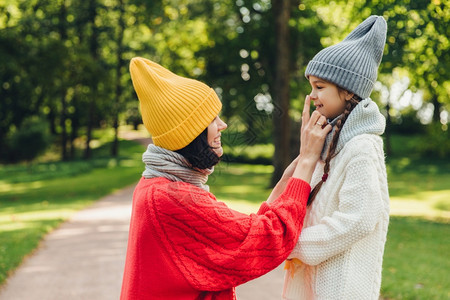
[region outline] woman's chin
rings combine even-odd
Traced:
[[[217,147],[219,148],[214,148],[213,150],[216,154],[218,157],[222,157],[223,153],[223,148],[221,147]]]

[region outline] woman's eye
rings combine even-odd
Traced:
[[[318,88],[319,90],[323,88],[322,86],[317,86],[317,90]]]

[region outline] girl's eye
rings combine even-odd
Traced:
[[[323,88],[322,86],[317,86],[317,90],[318,88],[319,90]]]

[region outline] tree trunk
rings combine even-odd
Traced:
[[[78,105],[79,87],[76,87],[74,96],[72,100],[72,105],[74,106],[75,110],[71,116],[70,115],[71,121],[71,125],[70,144],[70,159],[74,159],[75,157],[75,145],[74,143],[76,138],[78,137],[79,121]]]
[[[432,97],[432,103],[434,107],[433,114],[433,122],[438,123],[440,122],[440,116],[441,104],[438,100],[438,97],[435,93]]]
[[[91,157],[91,152],[90,143],[92,139],[93,121],[93,100],[91,99],[89,104],[88,121],[86,134],[86,138],[84,155],[84,159],[90,159]]]
[[[91,84],[91,95],[89,100],[87,128],[85,149],[84,158],[89,160],[91,157],[91,152],[90,143],[92,139],[92,132],[94,124],[94,118],[95,102],[97,99],[98,90],[97,81],[93,80]],[[89,22],[91,26],[92,30],[92,34],[90,38],[89,46],[92,59],[94,64],[97,64],[98,60],[98,37],[99,31],[95,23],[97,15],[97,0],[90,0],[89,5],[89,12],[88,10],[89,18]]]
[[[62,95],[61,99],[62,105],[60,120],[60,125],[62,130],[61,133],[61,156],[64,161],[68,159],[67,150],[67,130],[66,125],[67,111],[65,95]]]
[[[50,128],[50,132],[53,136],[57,135],[57,129],[56,123],[57,123],[56,119],[56,115],[57,115],[55,112],[56,109],[53,104],[49,104],[49,109],[50,109],[47,117],[49,121]]]
[[[273,6],[275,17],[276,51],[275,53],[276,57],[275,76],[273,95],[275,105],[278,112],[274,112],[273,118],[274,124],[274,142],[275,150],[273,162],[274,167],[274,171],[271,182],[271,186],[274,186],[282,176],[284,170],[289,163],[290,153],[289,145],[290,135],[290,118],[289,114],[290,100],[290,57],[289,30],[289,24],[291,4],[289,0],[281,0],[277,1],[273,1]]]
[[[115,133],[111,151],[112,156],[117,157],[119,152],[118,130],[119,124],[119,111],[120,101],[122,94],[122,89],[121,80],[122,70],[124,66],[124,61],[122,57],[123,49],[123,37],[125,28],[124,17],[124,13],[123,0],[118,0],[119,18],[119,23],[117,41],[117,54],[116,77],[116,86],[114,110],[114,120],[113,125]]]
[[[391,141],[390,137],[391,119],[389,111],[390,111],[390,103],[388,99],[386,106],[386,120],[385,139],[385,143],[386,155],[389,156],[392,154]]]
[[[63,89],[61,96],[61,114],[60,118],[61,134],[61,156],[64,161],[68,159],[67,150],[67,130],[66,126],[67,110],[67,103],[66,101],[67,89]],[[61,40],[63,41],[67,40],[68,35],[67,34],[66,20],[67,18],[66,2],[63,0],[60,7],[59,22],[59,32]]]

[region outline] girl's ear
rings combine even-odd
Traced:
[[[345,100],[348,101],[353,98],[354,95],[355,94],[348,91],[345,91]]]

